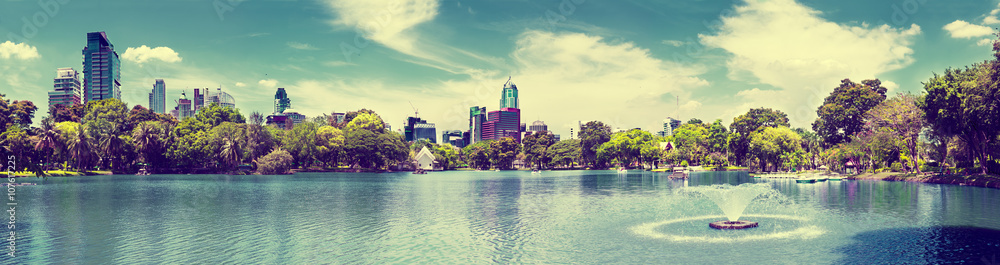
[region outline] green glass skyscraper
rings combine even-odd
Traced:
[[[83,63],[84,89],[84,103],[91,100],[101,100],[111,98],[121,99],[121,95],[120,86],[121,86],[120,61],[119,56],[105,34],[105,32],[92,32],[87,34],[87,44],[82,51],[84,59]]]
[[[518,93],[517,86],[509,80],[505,84],[503,88],[501,98],[500,105],[500,109],[509,108],[514,108],[519,109]]]

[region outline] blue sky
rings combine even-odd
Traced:
[[[922,91],[921,82],[949,67],[959,67],[989,59],[992,28],[1000,24],[997,1],[800,1],[788,0],[708,1],[602,1],[592,0],[508,1],[361,0],[281,1],[147,1],[0,0],[0,92],[12,99],[29,99],[40,107],[36,120],[46,115],[47,97],[57,67],[81,68],[86,32],[105,31],[123,59],[122,94],[126,103],[144,105],[155,78],[165,79],[170,100],[193,88],[220,87],[234,95],[242,112],[271,113],[275,88],[285,87],[295,109],[308,116],[366,108],[375,110],[397,130],[416,106],[422,118],[437,124],[438,130],[467,129],[469,106],[498,107],[502,85],[510,77],[519,86],[523,123],[544,120],[552,131],[566,136],[579,121],[599,120],[621,129],[638,127],[658,132],[665,117],[721,119],[728,125],[734,117],[756,107],[776,108],[789,114],[793,126],[808,128],[821,101],[843,79],[880,78],[892,93]]]

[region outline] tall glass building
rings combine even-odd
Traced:
[[[50,109],[57,105],[71,106],[77,104],[82,104],[83,94],[80,77],[78,72],[72,68],[58,68],[56,77],[54,79],[54,91],[48,92],[49,104]]]
[[[274,104],[274,110],[273,114],[282,114],[286,108],[287,109],[291,107],[291,102],[284,88],[278,88],[275,95]]]
[[[470,108],[470,123],[469,134],[468,139],[465,140],[466,144],[470,145],[477,142],[483,141],[484,131],[483,127],[485,122],[487,121],[487,112],[485,107],[474,106]]]
[[[105,32],[92,32],[87,34],[87,45],[82,51],[84,59],[83,64],[83,69],[84,81],[83,85],[84,91],[84,103],[91,100],[101,100],[111,98],[121,99],[121,95],[120,86],[121,86],[120,61],[119,56],[105,34]]]
[[[217,88],[216,92],[209,92],[206,87],[205,95],[206,105],[210,105],[212,103],[216,103],[223,107],[236,108],[236,103],[234,97],[227,93],[222,91],[221,88]],[[197,100],[197,94],[196,97]]]
[[[519,109],[518,90],[515,84],[508,80],[504,85],[501,96],[500,107],[501,109],[506,108],[512,108]]]
[[[166,113],[165,105],[166,101],[165,94],[165,83],[163,79],[156,79],[151,92],[149,95],[149,108],[155,113],[159,113],[161,114]]]

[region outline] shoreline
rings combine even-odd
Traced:
[[[867,173],[845,177],[845,179],[858,180],[902,181],[923,183],[936,184],[943,184],[963,186],[971,186],[989,188],[1000,189],[1000,176],[984,174],[967,175],[953,174],[933,174],[899,173],[893,172],[891,173]]]

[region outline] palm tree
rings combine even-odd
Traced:
[[[147,167],[152,164],[152,156],[159,153],[161,149],[159,148],[161,144],[160,134],[156,125],[150,122],[142,122],[136,126],[133,132],[133,138],[132,142],[135,147],[140,157],[141,161],[147,165]]]
[[[223,144],[221,152],[220,150],[220,155],[222,159],[226,166],[231,168],[235,165],[238,165],[241,161],[241,156],[243,152],[241,144],[238,140],[233,139],[231,136],[223,137]]]
[[[124,163],[124,157],[126,150],[127,143],[124,137],[120,133],[120,127],[116,124],[112,126],[111,132],[101,135],[101,140],[99,144],[100,149],[104,157],[108,158],[106,162],[112,162],[111,166],[115,169],[121,169]]]
[[[37,151],[42,152],[43,156],[45,156],[45,162],[43,165],[43,171],[48,164],[53,152],[57,148],[62,146],[59,143],[58,138],[60,134],[58,130],[54,126],[50,120],[45,120],[40,128],[39,139],[37,143],[33,148]]]
[[[75,137],[68,148],[72,157],[76,163],[76,168],[80,170],[85,170],[90,164],[90,160],[93,154],[93,147],[90,138],[85,130],[84,126],[79,126]]]

